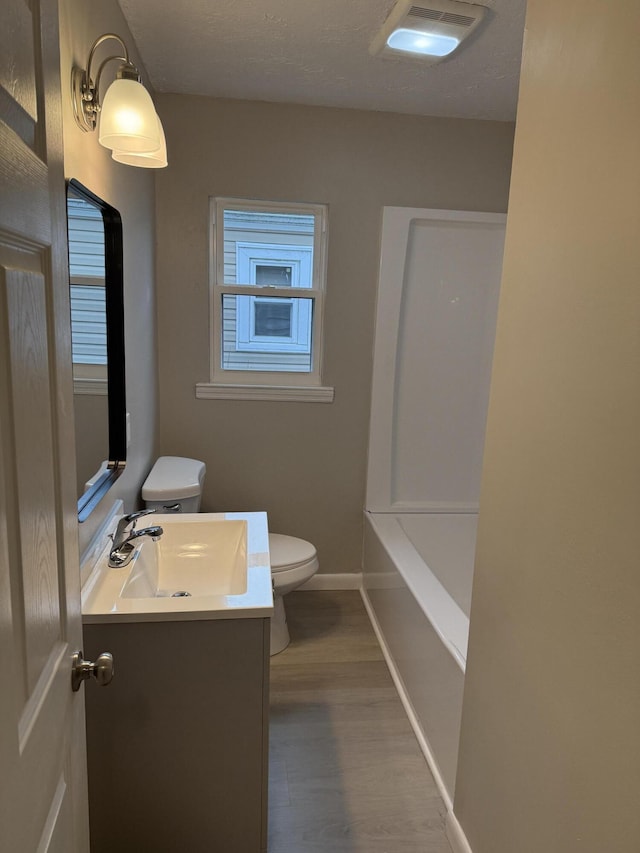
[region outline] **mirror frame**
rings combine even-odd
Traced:
[[[127,441],[126,412],[123,262],[123,233],[121,216],[118,211],[74,178],[67,181],[67,197],[72,196],[83,199],[101,211],[105,235],[105,289],[107,340],[108,441],[108,457],[106,471],[78,498],[78,522],[84,522],[123,471],[126,464]]]

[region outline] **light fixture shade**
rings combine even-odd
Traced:
[[[371,45],[369,52],[380,57],[399,59],[412,57],[426,64],[434,64],[455,53],[464,41],[480,26],[486,15],[487,8],[476,2],[463,2],[459,0],[398,0]]]
[[[162,124],[158,116],[157,119],[161,142],[160,148],[156,151],[152,152],[133,153],[119,150],[112,151],[112,158],[117,162],[127,165],[145,168],[165,168],[168,164],[166,142]]]
[[[386,42],[389,48],[400,51],[422,54],[435,57],[443,57],[453,52],[458,46],[460,42],[458,38],[416,29],[398,28],[391,33]]]
[[[149,153],[157,151],[161,145],[161,141],[158,121],[152,99],[141,83],[130,79],[116,79],[109,87],[102,102],[99,125],[99,142],[105,147],[123,152],[136,153]]]

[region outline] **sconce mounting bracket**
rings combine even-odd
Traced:
[[[78,126],[86,133],[95,130],[97,122],[97,115],[100,108],[96,100],[96,90],[86,71],[74,65],[71,75],[72,99],[75,120]]]

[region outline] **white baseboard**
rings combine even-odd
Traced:
[[[357,590],[361,588],[362,584],[362,573],[345,573],[327,574],[317,573],[308,581],[298,589],[305,591],[322,590]]]
[[[448,811],[446,818],[446,826],[445,830],[448,841],[449,840],[453,853],[473,853],[472,849],[453,811]]]

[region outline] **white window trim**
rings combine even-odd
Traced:
[[[106,379],[100,379],[78,376],[74,376],[73,383],[74,394],[80,395],[97,396],[108,396],[108,385]]]
[[[195,393],[196,399],[237,400],[298,402],[333,403],[335,392],[334,387],[326,386],[242,385],[226,383],[196,383]]]
[[[203,399],[283,400],[310,402],[333,402],[334,388],[321,385],[321,369],[323,354],[323,342],[324,288],[326,280],[327,240],[327,208],[323,205],[267,202],[210,197],[210,260],[209,271],[210,299],[210,382],[196,384],[196,398]],[[220,356],[222,345],[222,324],[218,315],[224,293],[246,295],[247,286],[221,284],[224,280],[224,251],[218,251],[216,236],[216,224],[223,221],[223,210],[252,210],[275,213],[312,214],[315,222],[312,281],[320,283],[321,287],[305,288],[302,297],[314,299],[312,327],[313,353],[312,372],[306,373],[223,370]],[[291,298],[291,290],[287,288],[257,288],[253,284],[250,295],[278,296]]]

